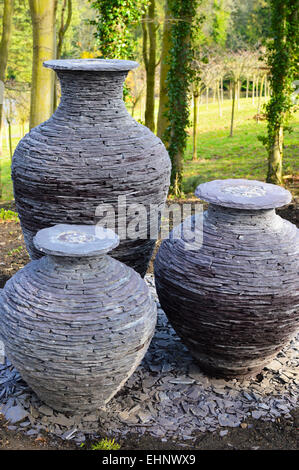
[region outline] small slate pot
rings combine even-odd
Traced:
[[[281,187],[256,181],[233,179],[214,181],[200,185],[195,193],[200,199],[210,203],[207,211],[184,221],[182,225],[175,228],[170,237],[162,242],[155,261],[155,279],[160,302],[172,325],[203,370],[212,375],[227,377],[256,374],[284,347],[297,331],[299,316],[298,308],[299,296],[298,263],[299,237],[296,226],[278,216],[274,209],[290,202],[291,194]]]
[[[7,282],[0,298],[0,331],[8,357],[26,382],[46,404],[59,411],[72,412],[92,411],[105,405],[125,383],[144,357],[154,332],[156,321],[156,303],[152,300],[148,287],[137,272],[106,254],[118,245],[119,239],[113,231],[93,226],[58,225],[39,231],[34,240],[35,246],[47,255],[29,263]]]

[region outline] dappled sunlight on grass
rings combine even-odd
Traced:
[[[11,177],[11,164],[10,157],[5,156],[7,157],[2,156],[1,161],[1,177],[2,195],[2,199],[3,201],[12,200],[13,198],[13,191]]]
[[[185,194],[193,193],[197,185],[203,182],[215,179],[234,178],[243,178],[265,180],[267,169],[267,153],[263,145],[258,139],[258,135],[266,135],[266,122],[261,120],[258,124],[254,118],[257,113],[257,99],[252,105],[252,100],[242,98],[236,110],[234,136],[229,138],[230,124],[231,101],[225,100],[222,106],[222,117],[219,117],[218,103],[209,103],[208,110],[205,103],[199,106],[198,149],[197,156],[199,161],[192,161],[192,129],[190,129],[185,156],[183,187]],[[291,134],[285,133],[285,143],[283,169],[285,175],[294,175],[299,173],[299,111],[291,123],[294,130]],[[10,160],[6,136],[3,134],[3,154],[1,162],[2,201],[14,199],[10,174]],[[19,131],[18,126],[13,126],[13,151],[19,141]]]
[[[1,172],[0,174],[1,178],[2,196],[1,201],[13,200],[13,193],[11,177],[11,161],[8,147],[7,143],[7,139],[3,135],[2,144],[2,154],[0,157]],[[12,141],[13,147],[13,152],[21,137],[13,137]]]
[[[265,180],[267,171],[267,153],[264,146],[258,139],[258,135],[266,135],[266,122],[261,120],[258,124],[254,118],[256,114],[256,106],[252,106],[251,99],[241,99],[240,108],[237,112],[233,137],[229,137],[230,123],[230,101],[225,102],[223,108],[223,117],[219,118],[217,104],[210,104],[208,112],[205,105],[201,105],[199,112],[199,124],[197,161],[192,161],[192,128],[190,132],[185,158],[183,188],[186,194],[193,193],[198,184],[214,179],[235,178],[243,178]],[[283,167],[284,174],[296,175],[299,170],[299,112],[291,122],[294,130],[291,134],[285,133],[285,143]]]

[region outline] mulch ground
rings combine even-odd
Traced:
[[[234,449],[241,450],[253,449],[268,450],[295,450],[298,446],[299,410],[291,412],[292,418],[278,418],[276,422],[265,422],[257,420],[252,420],[252,427],[231,429],[227,435],[221,438],[217,432],[199,433],[196,442],[192,445],[192,449],[211,450],[230,450]],[[26,264],[29,260],[20,226],[16,221],[0,221],[0,288],[2,288],[10,277]],[[0,450],[69,450],[77,448],[74,443],[57,438],[53,438],[46,434],[39,438],[29,437],[8,429],[8,424],[0,414]],[[166,450],[185,449],[175,443],[162,441],[149,436],[138,437],[133,435],[120,442],[122,450]],[[299,204],[294,202],[278,211],[279,215],[299,226]],[[8,209],[15,210],[13,202],[0,205]],[[155,253],[149,267],[149,272],[153,272],[153,264]],[[84,448],[90,448],[88,441]]]

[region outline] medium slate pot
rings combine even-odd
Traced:
[[[232,179],[214,181],[200,185],[195,193],[200,199],[210,203],[207,211],[184,221],[182,225],[175,228],[170,237],[162,242],[155,261],[155,275],[157,291],[161,305],[174,328],[203,370],[212,375],[230,378],[237,376],[257,374],[288,342],[297,333],[299,314],[298,310],[299,296],[298,262],[299,236],[296,226],[278,216],[274,209],[290,202],[291,194],[281,187],[256,181]]]
[[[47,255],[38,260],[32,261],[12,277],[6,284],[0,296],[0,335],[4,343],[7,356],[28,384],[45,403],[59,411],[76,413],[94,410],[105,405],[125,383],[144,357],[154,332],[156,321],[156,305],[144,280],[131,268],[107,255],[108,251],[117,246],[119,241],[114,232],[88,226],[59,225],[39,231],[34,240],[36,247]]]
[[[32,259],[37,259],[42,255],[35,249],[32,239],[38,230],[60,223],[79,224],[94,224],[100,221],[95,215],[97,207],[102,204],[109,204],[113,206],[116,216],[115,225],[108,225],[122,237],[119,247],[113,252],[113,256],[133,268],[143,276],[145,273],[155,245],[155,240],[149,238],[150,212],[150,205],[157,205],[159,211],[164,205],[169,188],[170,170],[170,160],[167,152],[160,139],[147,128],[136,122],[128,113],[122,98],[123,83],[129,70],[138,66],[137,62],[119,60],[87,59],[78,60],[60,60],[46,61],[44,65],[55,70],[61,82],[62,98],[58,108],[51,118],[30,131],[20,142],[15,151],[12,164],[12,175],[16,205],[24,235],[27,248]],[[144,229],[137,240],[122,236],[118,231],[119,213],[119,203],[118,196],[126,196],[126,204],[146,204],[147,218]]]

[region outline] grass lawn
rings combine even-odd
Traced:
[[[251,98],[240,100],[239,107],[235,112],[235,121],[234,136],[229,138],[230,124],[231,100],[225,100],[222,106],[222,115],[220,119],[217,103],[209,103],[208,108],[205,103],[199,106],[198,158],[197,162],[192,160],[192,130],[191,128],[187,146],[184,165],[184,172],[183,189],[186,195],[193,193],[197,185],[203,182],[215,179],[234,178],[243,178],[265,180],[267,171],[267,153],[261,142],[258,139],[258,135],[266,134],[266,125],[265,121],[256,122],[253,118],[257,112],[257,102],[253,106]],[[284,175],[298,176],[299,172],[299,111],[291,122],[294,130],[291,134],[285,133],[285,143],[283,167]],[[3,154],[1,164],[2,200],[12,200],[13,196],[10,174],[10,159],[5,132],[3,132]],[[13,150],[18,143],[20,130],[18,126],[12,126]],[[292,185],[292,192],[299,192]]]
[[[185,194],[192,193],[198,184],[214,179],[235,178],[243,178],[265,180],[267,171],[267,153],[264,146],[258,139],[258,135],[266,135],[266,122],[261,120],[258,124],[253,118],[257,112],[256,105],[252,105],[251,99],[240,99],[240,109],[236,111],[236,117],[233,137],[229,137],[230,125],[231,101],[225,101],[223,107],[223,115],[220,119],[217,104],[209,104],[208,110],[205,105],[201,105],[199,111],[199,123],[197,161],[192,161],[192,146],[191,129],[185,157],[183,187]],[[284,175],[298,176],[299,170],[299,112],[297,112],[292,122],[293,132],[285,135],[285,142],[283,166]]]
[[[13,194],[11,178],[11,171],[10,169],[11,165],[11,161],[9,153],[7,130],[8,129],[4,129],[2,133],[2,156],[0,155],[0,160],[1,172],[0,172],[2,192],[2,197],[0,200],[4,201],[13,200]],[[21,131],[20,126],[12,125],[12,140],[13,152],[21,137]],[[25,132],[28,132],[28,124],[25,128]]]

